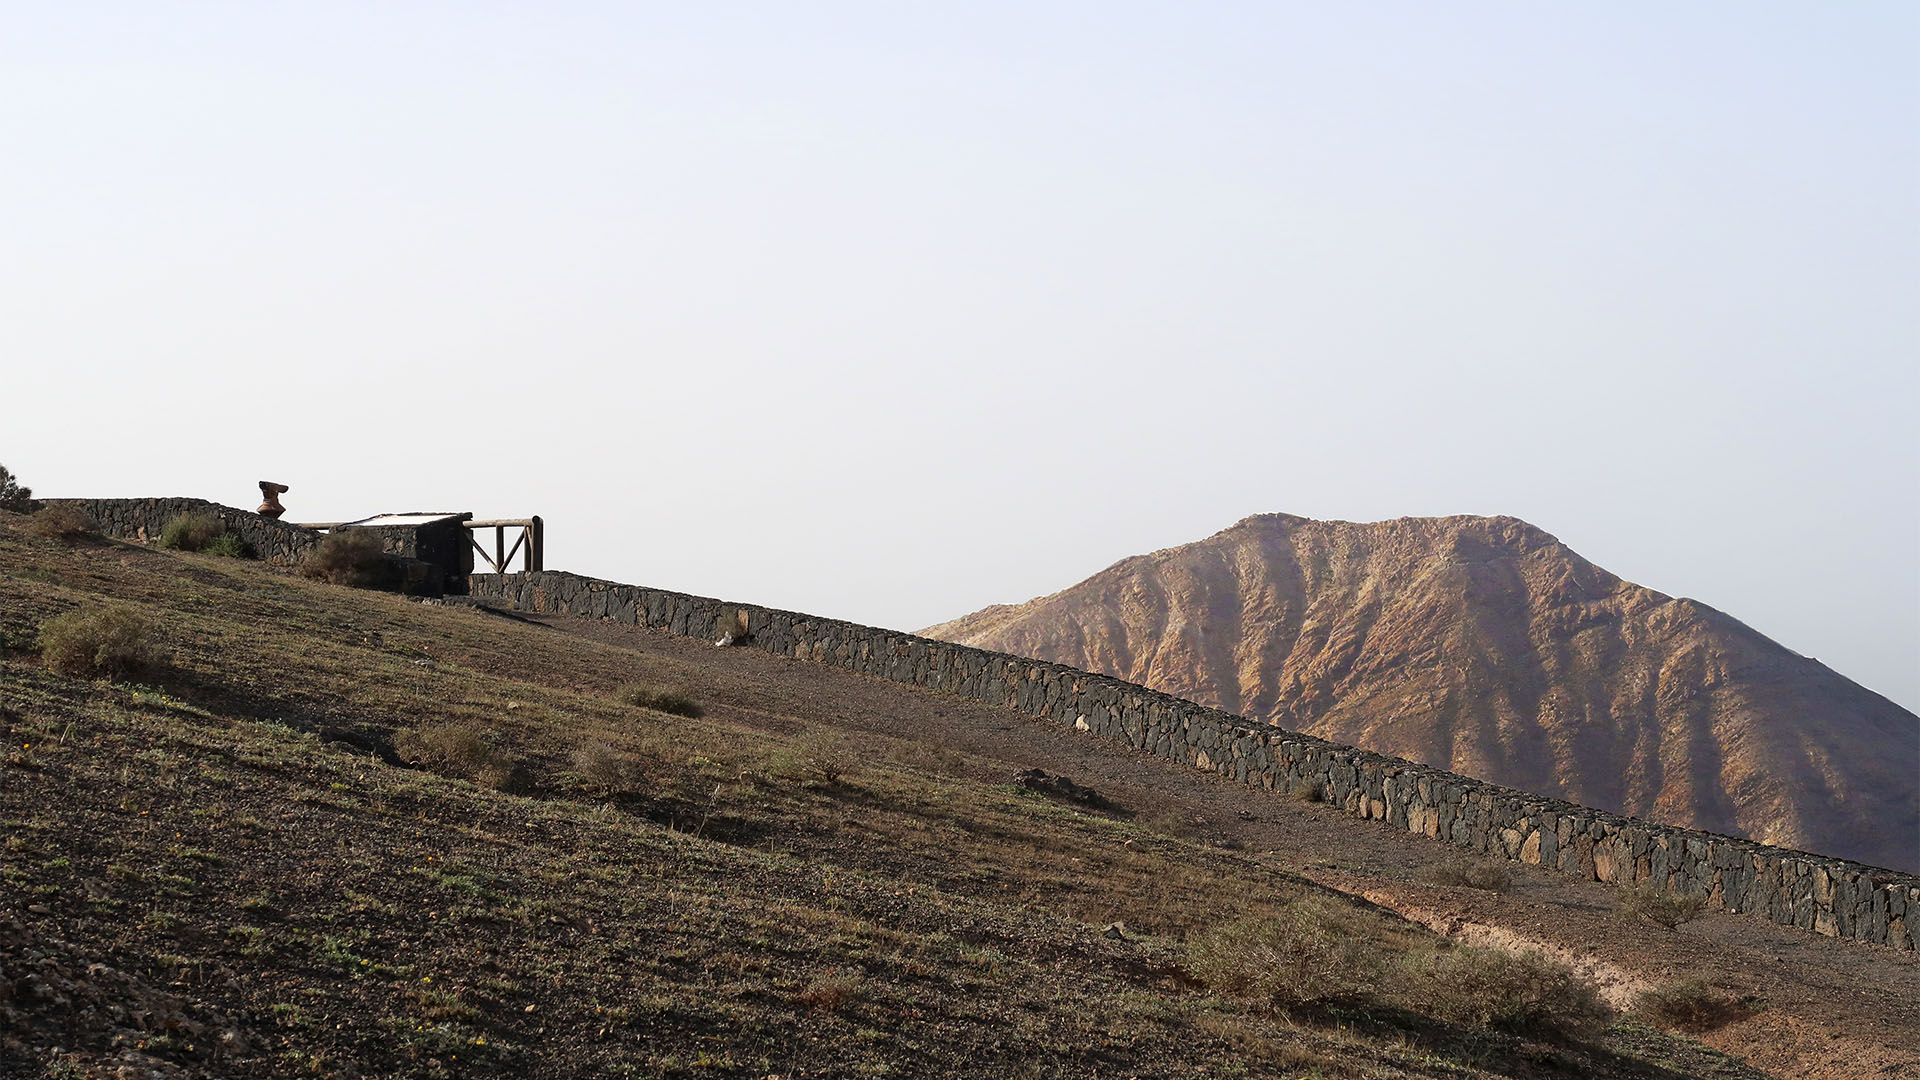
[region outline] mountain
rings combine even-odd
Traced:
[[[1913,871],[1920,869],[1920,717],[1708,606],[1631,584],[1594,565],[1542,530],[1511,517],[1406,518],[1372,523],[1321,521],[1274,513],[1250,517],[1205,540],[1122,561],[1069,589],[1016,606],[1000,605],[921,631],[928,637],[1048,660],[1115,676],[1307,733],[1615,812]]]

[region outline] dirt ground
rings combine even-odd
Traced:
[[[1031,766],[1067,776],[1142,817],[1177,816],[1184,831],[1264,864],[1296,872],[1470,943],[1532,948],[1572,961],[1617,1002],[1651,986],[1699,977],[1757,1006],[1750,1016],[1698,1038],[1778,1077],[1920,1077],[1920,954],[1827,938],[1746,916],[1712,913],[1672,930],[1615,915],[1616,889],[1512,862],[1513,885],[1505,893],[1430,884],[1422,876],[1465,856],[1433,840],[1239,785],[1021,715],[866,677],[862,691],[850,692],[846,674],[750,649],[716,650],[710,643],[637,628],[557,616],[532,619],[554,630],[735,674],[779,696],[785,716],[929,740],[1005,765],[1006,777]],[[734,706],[732,720],[754,723],[751,706]]]

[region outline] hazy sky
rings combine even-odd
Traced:
[[[0,61],[0,459],[43,495],[195,495],[251,507],[261,477],[291,484],[290,519],[319,521],[408,508],[547,517],[550,566],[908,629],[1062,588],[1127,555],[1200,538],[1258,511],[1356,520],[1475,512],[1520,515],[1627,579],[1711,604],[1912,708],[1920,704],[1920,74],[1920,7],[1910,3],[1028,3],[780,3],[6,3]]]

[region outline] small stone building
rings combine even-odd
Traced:
[[[380,535],[384,552],[402,561],[407,571],[406,591],[415,594],[437,595],[445,593],[463,594],[467,592],[467,580],[474,567],[473,545],[465,523],[474,515],[464,513],[424,513],[384,514],[336,525],[334,529],[371,529]]]

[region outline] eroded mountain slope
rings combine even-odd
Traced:
[[[1262,514],[1202,541],[1123,561],[1064,591],[1017,606],[999,606],[922,631],[929,636],[1059,662],[1113,675],[1298,730],[1609,810],[1909,870],[1920,869],[1920,807],[1914,768],[1920,760],[1920,718],[1715,609],[1628,583],[1589,562],[1546,533],[1513,517],[1459,517],[1354,523]]]

